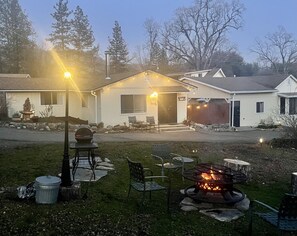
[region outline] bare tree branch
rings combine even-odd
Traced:
[[[196,0],[193,6],[186,8],[179,8],[176,12],[174,20],[167,24],[165,26],[162,32],[164,39],[166,49],[170,52],[172,58],[176,60],[181,60],[190,64],[190,66],[196,69],[205,69],[209,67],[211,63],[212,57],[215,52],[225,41],[227,32],[231,29],[239,29],[242,25],[242,13],[244,9],[243,5],[236,1],[229,3],[223,1],[205,0]]]

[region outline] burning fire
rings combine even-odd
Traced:
[[[201,175],[203,179],[208,180],[219,180],[220,179],[219,176],[215,175],[213,172],[213,170],[210,170],[210,173],[202,173]]]
[[[199,183],[197,184],[200,189],[202,189],[212,191],[220,191],[222,190],[221,187],[216,184],[212,183],[208,183],[207,182],[203,183]],[[220,180],[220,176],[215,174],[214,174],[213,170],[210,170],[210,173],[202,173],[201,176],[203,179],[207,181],[212,180]]]

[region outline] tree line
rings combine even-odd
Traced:
[[[171,20],[162,25],[158,23],[153,19],[147,19],[144,23],[144,30],[146,34],[146,40],[134,53],[128,52],[128,46],[123,37],[120,23],[116,20],[112,31],[112,36],[108,37],[109,44],[106,51],[110,57],[110,73],[121,73],[137,66],[143,69],[150,69],[164,73],[208,69],[216,67],[222,68],[227,76],[249,76],[258,74],[279,73],[297,75],[297,40],[281,26],[274,33],[269,33],[262,39],[256,39],[251,51],[258,56],[257,62],[247,63],[228,39],[228,33],[233,30],[237,30],[243,27],[243,13],[245,9],[243,3],[239,0],[228,1],[208,0],[194,0],[191,6],[178,8]],[[57,60],[57,57],[78,76],[86,78],[105,74],[105,60],[99,56],[99,46],[96,42],[88,17],[79,5],[74,9],[69,9],[67,0],[60,0],[53,6],[51,32],[47,38],[47,43],[51,45],[41,46],[36,43],[36,34],[28,17],[24,12],[17,0],[0,0],[0,73],[27,73],[35,77],[50,77],[61,73],[62,68]]]

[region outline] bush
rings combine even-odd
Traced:
[[[297,148],[297,139],[280,138],[275,138],[270,141],[270,145],[274,148]]]

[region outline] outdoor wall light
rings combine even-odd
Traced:
[[[151,104],[156,105],[157,103],[158,94],[155,90],[150,96],[150,98]]]

